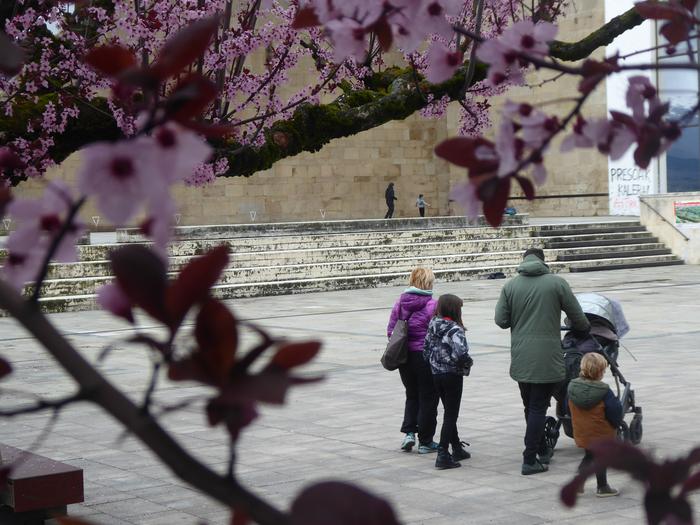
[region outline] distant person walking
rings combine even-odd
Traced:
[[[398,200],[395,195],[394,190],[394,182],[390,182],[385,191],[385,198],[388,210],[384,218],[387,219],[393,217],[394,209],[394,201]]]
[[[463,300],[453,294],[445,294],[439,298],[435,315],[430,322],[424,345],[423,357],[430,364],[435,388],[444,407],[444,413],[437,458],[434,466],[438,469],[449,469],[461,466],[459,461],[470,458],[470,454],[461,446],[465,443],[460,440],[457,428],[457,424],[463,388],[463,376],[468,375],[473,361],[469,354],[469,347],[466,339],[461,310],[463,305]],[[452,446],[452,453],[447,449]]]
[[[568,388],[569,407],[571,414],[575,441],[577,445],[585,450],[585,454],[579,466],[579,471],[586,469],[593,462],[594,457],[589,448],[591,444],[598,440],[605,439],[614,439],[623,420],[623,412],[621,403],[606,383],[602,381],[608,363],[602,355],[595,352],[591,352],[584,355],[581,361],[579,377],[570,382]],[[606,497],[617,496],[620,492],[608,485],[606,468],[596,472],[597,484],[596,497]],[[583,485],[579,490],[583,493]]]
[[[393,306],[387,328],[387,337],[391,336],[398,319],[407,319],[408,331],[408,361],[399,367],[400,376],[405,389],[405,407],[401,432],[406,433],[400,448],[409,453],[416,444],[416,432],[419,440],[418,452],[422,454],[436,452],[439,445],[433,441],[436,425],[438,398],[434,388],[430,366],[424,361],[423,354],[424,342],[429,323],[435,311],[436,303],[432,296],[432,290],[435,279],[432,270],[420,267],[413,270],[410,276],[408,287]]]
[[[423,194],[420,194],[416,202],[416,206],[418,207],[419,213],[421,217],[425,217],[425,208],[427,207],[431,207],[425,200]]]
[[[551,397],[566,376],[560,337],[562,310],[566,313],[572,324],[572,329],[579,332],[588,332],[590,324],[568,284],[564,279],[551,273],[544,261],[544,252],[536,247],[524,251],[523,261],[518,268],[518,275],[504,285],[496,306],[495,323],[502,328],[511,330],[511,355],[510,376],[518,383],[523,404],[526,422],[525,445],[521,474],[528,475],[547,471],[553,450],[546,445],[544,438],[546,415]]]

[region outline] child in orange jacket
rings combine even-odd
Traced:
[[[568,388],[569,407],[572,419],[574,438],[577,445],[585,450],[585,455],[579,467],[579,471],[587,467],[593,460],[593,456],[588,446],[595,441],[607,438],[614,438],[623,418],[622,407],[620,402],[606,383],[602,381],[608,363],[602,355],[594,352],[590,352],[584,355],[581,361],[579,377],[571,381]],[[597,497],[617,496],[620,492],[608,485],[606,470],[602,470],[596,473],[597,483]]]

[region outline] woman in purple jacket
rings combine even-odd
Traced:
[[[400,376],[405,388],[406,396],[404,418],[400,431],[406,434],[401,446],[402,451],[410,452],[416,443],[415,435],[418,434],[419,441],[418,452],[424,454],[437,451],[437,444],[433,441],[436,425],[438,397],[434,389],[430,366],[424,361],[422,352],[429,322],[434,314],[436,302],[432,297],[432,289],[434,282],[433,272],[429,269],[419,267],[412,271],[408,287],[393,307],[387,328],[387,336],[390,337],[398,319],[408,319],[408,358],[406,363],[399,367]]]

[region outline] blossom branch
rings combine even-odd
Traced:
[[[216,473],[195,459],[172,438],[154,418],[146,414],[127,397],[104,378],[55,328],[46,317],[6,284],[0,280],[0,306],[12,316],[57,360],[60,365],[78,384],[88,400],[97,404],[140,439],[176,476],[230,508],[243,508],[254,521],[266,525],[285,525],[289,523],[288,516],[252,493],[235,481]]]

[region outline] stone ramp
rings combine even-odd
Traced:
[[[442,282],[510,276],[515,273],[523,251],[529,247],[542,247],[553,272],[581,272],[682,264],[681,260],[641,226],[637,221],[619,220],[546,224],[529,224],[527,216],[509,217],[506,226],[496,229],[483,225],[483,219],[472,225],[463,217],[369,221],[329,221],[321,223],[286,223],[265,229],[267,225],[230,225],[228,236],[222,225],[177,228],[175,241],[170,249],[169,268],[173,276],[193,257],[221,244],[228,246],[232,259],[213,292],[222,299],[400,285],[405,283],[411,270],[417,266],[429,266]],[[136,230],[119,230],[116,236],[124,242],[79,246],[81,262],[66,264],[52,264],[42,291],[41,305],[44,310],[53,312],[94,309],[97,289],[112,280],[108,257],[110,251],[126,244],[143,243]],[[386,230],[378,229],[378,222],[387,224]]]

